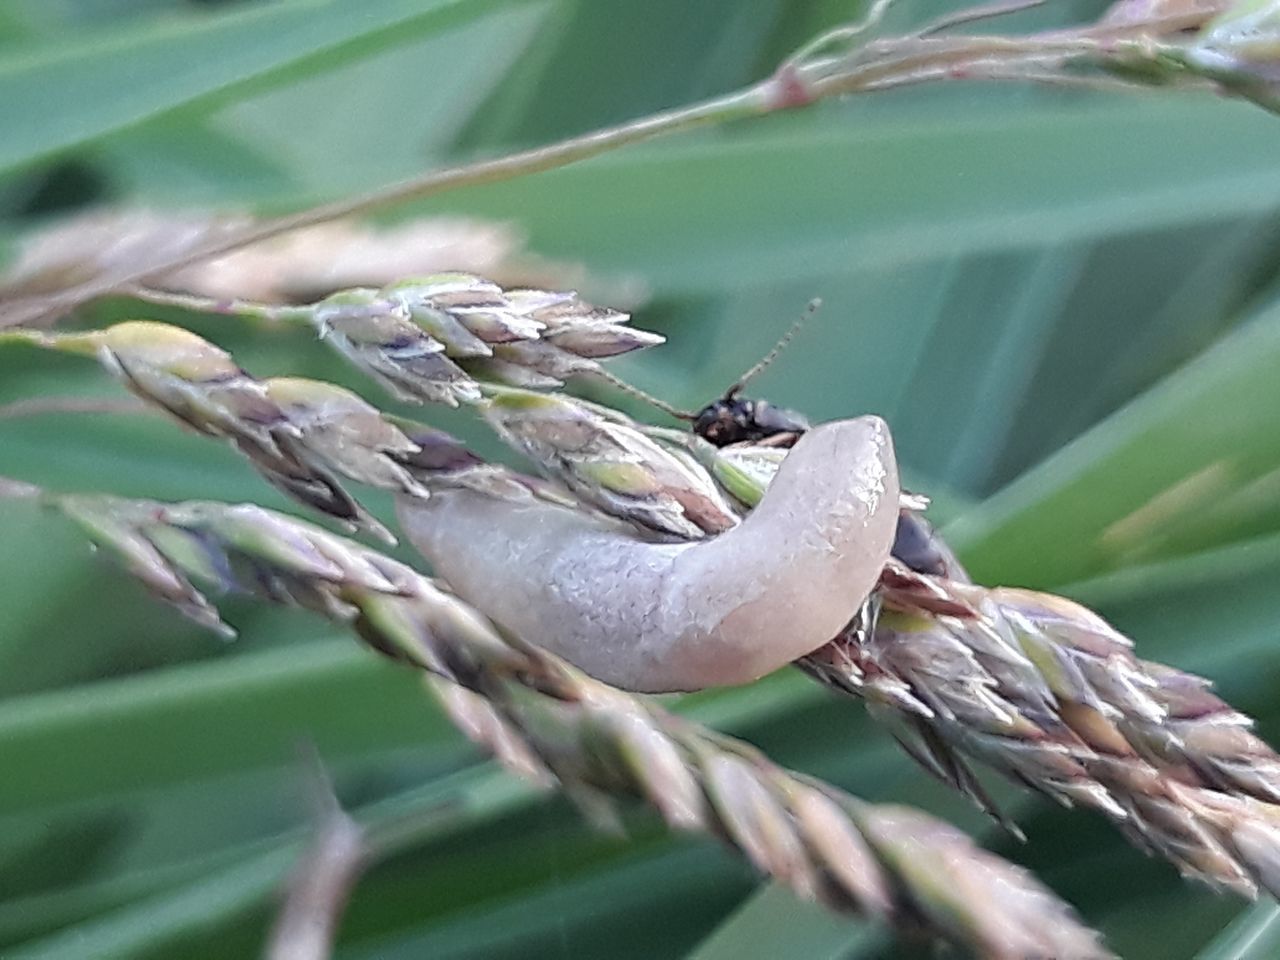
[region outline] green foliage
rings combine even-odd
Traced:
[[[1135,637],[1143,654],[1212,676],[1273,742],[1280,736],[1277,575],[1280,571],[1274,240],[1280,227],[1280,123],[1251,107],[1196,97],[950,87],[895,93],[646,145],[561,171],[451,194],[398,215],[451,210],[516,221],[538,253],[586,264],[600,295],[635,281],[651,294],[642,318],[672,341],[617,369],[679,407],[708,400],[758,357],[814,295],[827,307],[755,388],[818,419],[870,410],[887,416],[915,488],[939,494],[965,558],[986,580],[1067,589]],[[340,799],[373,827],[384,855],[355,898],[340,944],[340,957],[779,956],[777,944],[803,944],[808,957],[906,956],[861,926],[812,916],[774,890],[753,896],[746,869],[711,845],[670,839],[639,818],[628,843],[592,834],[563,802],[541,799],[483,764],[405,676],[310,617],[230,603],[242,640],[224,645],[154,605],[53,517],[26,503],[0,504],[0,953],[7,957],[230,957],[256,951],[307,824],[296,742],[310,739],[334,770]],[[848,14],[845,4],[452,0],[297,0],[217,5],[0,0],[0,208],[8,238],[85,194],[146,204],[213,203],[285,210],[452,160],[536,142],[724,90],[757,76],[809,31]],[[1274,953],[1275,912],[1213,897],[1137,853],[1100,820],[1005,791],[1031,842],[998,842],[1076,904],[1126,958],[1259,958]],[[0,472],[60,489],[285,503],[231,453],[155,420],[53,415],[0,421]],[[780,762],[825,776],[871,799],[905,799],[980,831],[990,827],[910,765],[851,702],[830,700],[799,677],[777,676],[749,689],[690,696],[681,708],[760,743]],[[336,380],[383,401],[303,333],[206,320],[194,325],[260,376],[295,374]],[[41,395],[109,394],[106,379],[74,359],[12,350],[0,357],[0,402]],[[431,411],[432,422],[478,440],[465,418]],[[907,1],[894,15],[912,23],[936,11]],[[110,303],[89,318],[120,319]]]

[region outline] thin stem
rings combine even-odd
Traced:
[[[987,36],[975,37],[908,39],[881,49],[881,58],[844,70],[832,70],[811,80],[812,96],[819,98],[918,83],[940,78],[981,79],[996,68],[1022,64],[1039,67],[1063,65],[1081,57],[1135,53],[1148,55],[1160,49],[1148,41],[1118,39],[1107,41],[1095,37],[1073,34],[1048,37],[1043,35],[1027,38]]]
[[[1078,75],[1048,68],[1040,68],[1029,65],[983,69],[979,78],[989,81],[1014,81],[1063,88],[1068,88],[1103,93],[1114,93],[1122,91],[1139,95],[1144,92],[1154,93],[1156,88],[1145,91],[1141,88],[1135,90],[1133,83],[1114,77]],[[1210,86],[1206,83],[1202,88],[1209,90]]]
[[[286,304],[274,304],[238,299],[221,299],[194,294],[170,291],[138,285],[128,287],[120,291],[122,295],[155,305],[179,308],[190,312],[239,317],[264,321],[269,323],[308,324],[313,316],[312,307]]]
[[[11,301],[0,313],[0,327],[19,325],[43,317],[64,312],[107,293],[288,232],[407,201],[423,199],[463,187],[480,185],[557,168],[660,135],[770,112],[780,107],[772,79],[695,105],[667,111],[509,155],[433,171],[402,182],[270,220],[177,254],[159,258],[143,267],[105,278],[96,278],[52,296]]]
[[[974,68],[994,60],[1069,58],[1076,56],[1155,56],[1163,49],[1154,39],[1201,25],[1207,16],[1202,10],[1127,24],[1104,24],[1019,37],[985,37],[937,38],[927,35],[961,22],[954,18],[927,25],[924,32],[884,41],[873,41],[852,52],[806,64],[790,57],[770,78],[725,95],[509,155],[429,172],[392,185],[273,219],[114,275],[97,277],[52,295],[14,300],[0,307],[0,328],[55,317],[97,297],[286,232],[461,188],[506,180],[564,166],[658,136],[804,106],[828,97],[982,73]],[[891,0],[877,0],[863,24],[834,30],[800,51],[823,49],[834,38],[856,36],[881,17]],[[1013,11],[1020,0],[1013,6],[982,7],[970,13],[975,20]]]
[[[873,29],[881,23],[885,15],[896,0],[875,0],[863,19],[851,23],[838,26],[810,40],[794,52],[784,63],[784,67],[797,67],[809,60],[815,55],[840,43],[852,40]]]
[[[338,927],[351,894],[359,880],[370,854],[364,829],[341,808],[330,780],[310,747],[314,799],[318,814],[315,835],[310,846],[293,870],[284,904],[277,917],[265,953],[267,960],[327,960],[331,957]]]
[[[960,26],[1013,14],[1044,5],[1048,0],[1004,0],[1000,2],[987,4],[946,14],[928,23],[914,35],[918,38],[928,37]]]
[[[1204,8],[1174,12],[1158,18],[1127,23],[1123,22],[1102,22],[1074,31],[1057,31],[1044,35],[1048,37],[1074,35],[1085,38],[1092,37],[1162,37],[1203,27],[1213,15],[1212,11]]]
[[[979,849],[953,828],[907,808],[870,805],[818,781],[777,766],[756,748],[669,713],[655,702],[593,680],[551,654],[499,630],[486,618],[414,570],[376,552],[293,519],[252,506],[209,503],[166,504],[101,497],[62,497],[54,502],[101,547],[112,552],[155,593],[186,611],[217,615],[196,583],[313,610],[349,627],[371,648],[423,673],[445,712],[462,731],[515,771],[561,787],[599,824],[617,824],[619,799],[642,798],[672,828],[721,838],[762,872],[789,884],[798,895],[843,911],[875,917],[914,935],[922,931],[986,957],[1075,957],[1083,960],[1110,956],[1064,903],[1022,871]],[[361,857],[361,837],[346,826],[332,868],[299,871],[275,942],[295,949],[272,952],[273,960],[313,960],[327,942]]]
[[[133,399],[64,396],[56,397],[37,397],[0,405],[0,421],[49,414],[73,413],[137,415],[151,413],[151,409],[140,401]]]

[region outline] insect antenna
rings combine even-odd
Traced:
[[[808,321],[822,306],[822,299],[814,298],[808,304],[805,311],[791,326],[775,344],[765,356],[746,371],[729,387],[724,396],[724,400],[732,400],[756,376],[770,366],[785,349]]]
[[[606,381],[621,391],[645,402],[675,418],[689,422],[696,420],[697,412],[682,411],[631,384],[609,371],[604,369],[593,370],[594,375]]]
[[[806,322],[822,305],[821,298],[815,298],[808,303],[804,314],[796,320],[764,357],[742,374],[723,396],[723,402],[732,401],[751,380],[773,363],[803,327]],[[676,419],[695,424],[704,411],[683,411],[627,382],[611,372],[601,368],[592,371],[593,375],[609,383],[621,391],[650,405]]]

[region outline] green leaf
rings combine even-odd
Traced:
[[[306,838],[294,831],[267,844],[265,849],[228,867],[172,889],[166,889],[99,919],[75,926],[6,954],[13,957],[34,958],[78,957],[99,958],[136,955],[165,949],[171,943],[202,934],[205,930],[257,907],[281,889],[303,851]],[[353,813],[366,832],[366,845],[371,856],[388,856],[433,837],[457,831],[499,814],[524,799],[527,791],[487,768],[467,771]]]
[[[1251,462],[1265,480],[1274,440],[1271,340],[1238,329],[1242,304],[1275,297],[1280,127],[1258,111],[1206,99],[947,88],[878,96],[650,145],[557,172],[467,192],[402,212],[461,211],[517,222],[536,252],[587,266],[583,290],[605,304],[645,289],[636,322],[671,334],[671,344],[616,368],[684,407],[708,401],[762,354],[815,294],[828,306],[752,390],[821,419],[872,410],[890,415],[899,452],[923,493],[951,492],[962,510],[1048,456],[1047,465],[969,515],[975,564],[1009,582],[1062,582],[1136,638],[1139,652],[1208,674],[1274,738],[1280,731],[1274,651],[1277,495],[1263,482],[1236,504],[1211,495],[1120,556],[1093,557],[1091,540],[1145,500],[1151,480],[1175,481],[1222,459]],[[638,816],[629,842],[592,835],[564,803],[533,803],[517,784],[469,766],[475,756],[424,699],[415,679],[305,618],[228,605],[244,639],[226,647],[184,627],[105,564],[92,563],[75,535],[24,506],[0,505],[0,598],[0,938],[70,956],[109,946],[121,957],[256,955],[301,832],[293,742],[312,737],[353,809],[473,775],[521,794],[509,809],[398,845],[362,882],[344,925],[339,957],[656,957],[725,949],[746,960],[806,950],[837,955],[849,928],[796,908],[771,889],[747,899],[753,880],[739,862],[708,844],[661,837],[652,817]],[[0,107],[10,168],[94,143],[89,161],[132,203],[291,206],[430,164],[459,143],[481,155],[719,90],[764,74],[811,29],[858,12],[841,0],[645,7],[609,0],[554,4],[547,30],[526,46],[543,5],[280,2],[190,18],[184,3],[166,25],[132,5],[93,2],[94,36],[77,19],[0,53]],[[1070,898],[1128,960],[1187,958],[1240,911],[1130,848],[1107,823],[997,787],[1032,839],[999,845]],[[279,501],[231,453],[160,422],[59,415],[0,422],[0,471],[63,489],[106,489],[138,495]],[[679,704],[700,720],[746,735],[777,759],[875,798],[908,799],[976,830],[986,826],[963,802],[919,773],[856,706],[788,673],[747,689],[698,695]],[[379,403],[385,398],[302,336],[177,315],[228,347],[255,373],[336,377]],[[26,352],[0,357],[1,399],[109,391],[97,370]],[[487,444],[465,415],[426,413],[431,420]],[[845,950],[865,957],[916,955],[874,940]],[[1097,4],[1056,4],[1044,17],[1093,16]],[[1079,462],[1057,451],[1090,427]],[[491,84],[522,49],[514,83]],[[939,4],[897,8],[915,22]]]
[[[355,5],[335,0],[294,0],[212,15],[143,23],[129,30],[102,30],[76,43],[50,43],[0,59],[0,128],[10,131],[0,146],[0,172],[18,168],[180,108],[208,105],[303,77],[455,25],[495,9],[504,0],[371,0]]]
[[[1195,955],[1195,960],[1266,960],[1280,954],[1280,906],[1272,902],[1262,902],[1247,908],[1209,944]]]
[[[1280,309],[1267,312],[995,496],[947,527],[947,535],[958,545],[977,579],[991,581],[1016,579],[1025,585],[1049,587],[1142,561],[1188,553],[1278,527],[1280,511],[1274,496],[1280,464],[1280,383],[1273,372],[1280,361]]]
[[[171,782],[290,763],[300,736],[314,741],[322,754],[340,756],[371,748],[413,744],[420,747],[457,743],[455,732],[430,706],[414,675],[342,640],[268,652],[247,653],[220,663],[185,666],[127,679],[5,701],[0,707],[0,766],[10,772],[10,785],[0,796],[0,810],[13,811],[29,805],[105,796]],[[125,746],[146,742],[146,752]]]
[[[1267,160],[1280,146],[1280,128],[1245,106],[1173,98],[1020,100],[943,91],[910,99],[819,106],[811,114],[776,117],[736,129],[654,143],[535,177],[458,192],[411,209],[519,218],[537,250],[584,262],[604,278],[631,275],[653,290],[658,303],[639,315],[671,336],[669,345],[616,367],[680,407],[700,407],[758,358],[814,295],[824,298],[824,310],[755,388],[821,419],[869,409],[891,418],[902,459],[926,476],[977,495],[1011,479],[1212,343],[1234,320],[1233,311],[1273,273],[1269,250],[1280,212],[1280,178]],[[1186,129],[1203,131],[1205,140],[1183,138]]]
[[[769,883],[749,898],[694,950],[687,955],[687,960],[735,960],[747,956],[801,956],[811,960],[843,960],[851,950],[883,940],[883,932],[864,923],[838,917],[818,905],[798,901],[790,889]]]
[[[1246,106],[1171,98],[1010,105],[973,98],[966,109],[932,107],[926,94],[920,103],[886,116],[867,104],[819,106],[813,115],[777,116],[754,123],[734,135],[700,134],[634,148],[537,176],[459,191],[423,204],[421,209],[444,209],[520,218],[536,247],[547,254],[582,257],[603,274],[637,273],[669,295],[809,280],[854,269],[881,270],[951,255],[1062,243],[1109,234],[1183,226],[1214,216],[1239,216],[1280,207],[1280,174],[1268,160],[1280,144],[1280,128]],[[1088,152],[1074,150],[1084,137],[1096,146]]]

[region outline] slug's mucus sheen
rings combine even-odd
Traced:
[[[441,489],[427,499],[401,495],[397,503],[402,529],[439,575],[462,597],[514,636],[558,654],[596,678],[626,689],[647,692],[683,691],[750,682],[818,649],[850,622],[878,581],[895,534],[900,493],[891,435],[881,419],[868,416],[823,424],[807,431],[786,457],[759,503],[739,524],[715,536],[693,541],[659,541],[637,536],[633,527],[618,520],[536,497],[503,498],[468,489]]]

